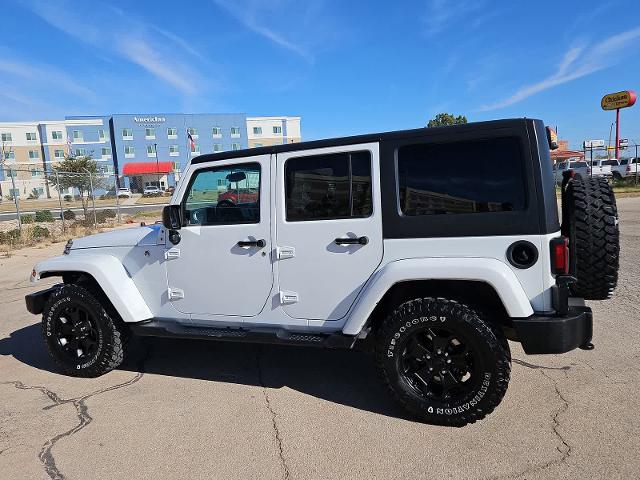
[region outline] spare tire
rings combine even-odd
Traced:
[[[602,300],[610,298],[617,284],[619,264],[619,232],[617,206],[612,188],[603,177],[574,177],[565,179],[563,183],[562,202],[562,234],[569,239],[569,249],[570,273],[578,280],[570,286],[572,295],[589,300]]]

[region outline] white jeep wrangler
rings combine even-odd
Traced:
[[[514,119],[429,129],[421,129],[258,148],[199,156],[191,162],[163,215],[163,224],[114,231],[69,241],[63,255],[36,264],[30,280],[59,276],[63,283],[26,297],[28,311],[42,315],[44,341],[61,370],[74,376],[97,376],[116,368],[122,361],[128,334],[350,348],[367,337],[373,339],[377,366],[392,395],[415,417],[428,423],[459,426],[484,418],[499,404],[508,387],[511,359],[507,339],[520,342],[527,354],[562,353],[577,348],[592,349],[592,314],[582,299],[608,299],[617,283],[619,241],[615,197],[604,179],[565,176],[562,188],[563,222],[560,226],[547,130],[540,120]]]

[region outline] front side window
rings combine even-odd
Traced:
[[[425,143],[401,146],[397,152],[397,159],[399,202],[401,212],[407,216],[455,214],[525,210],[525,182],[522,147],[519,140],[514,137],[504,137],[451,143]]]
[[[245,164],[220,167],[197,171],[189,187],[184,201],[185,217],[188,225],[223,225],[245,223],[260,223],[260,165],[256,163]]]
[[[367,151],[358,151],[288,159],[285,166],[286,221],[297,221],[320,220],[366,217],[371,215],[372,207],[371,153]]]

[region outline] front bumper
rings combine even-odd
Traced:
[[[585,306],[569,306],[566,314],[557,316],[532,315],[531,317],[516,319],[512,319],[513,327],[518,338],[526,354],[564,353],[577,348],[592,349],[591,343],[593,331],[592,312],[590,308]]]
[[[35,315],[41,314],[48,299],[50,295],[58,289],[62,287],[62,284],[57,284],[52,287],[45,290],[40,291],[25,295],[25,299],[26,307],[29,312]]]

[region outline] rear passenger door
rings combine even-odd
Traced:
[[[276,163],[277,247],[276,252],[280,302],[288,316],[302,319],[337,320],[344,317],[367,280],[381,262],[383,252],[379,181],[379,143],[369,143],[278,154]]]

